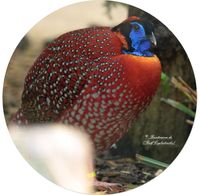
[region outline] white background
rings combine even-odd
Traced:
[[[29,29],[45,16],[58,9],[71,3],[79,2],[75,0],[64,0],[60,1],[56,0],[44,0],[40,1],[26,0],[7,0],[0,3],[0,80],[1,98],[2,96],[3,81],[7,65],[16,46]],[[198,27],[200,18],[198,0],[192,0],[188,1],[168,0],[164,1],[160,0],[123,0],[123,2],[131,4],[144,10],[156,17],[168,27],[177,37],[185,49],[192,63],[196,78],[197,86],[200,85],[200,66],[198,58],[200,54],[199,43],[200,31]],[[27,162],[20,155],[12,142],[7,130],[4,119],[2,104],[1,101],[0,114],[1,125],[0,130],[0,194],[12,195],[13,194],[27,195],[44,194],[52,195],[75,194],[53,184],[41,176],[29,166]],[[179,194],[183,195],[188,194],[199,194],[200,190],[199,184],[200,164],[200,157],[199,153],[200,143],[200,129],[199,112],[197,112],[196,119],[192,132],[184,148],[180,154],[167,170],[157,178],[131,192],[126,192],[127,194],[134,193],[135,195],[148,194],[160,195]]]

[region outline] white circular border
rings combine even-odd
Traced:
[[[23,0],[14,1],[10,0],[0,2],[0,19],[1,23],[0,38],[0,79],[1,97],[2,97],[3,82],[7,66],[14,50],[16,46],[24,35],[41,19],[54,11],[67,5],[82,1],[72,0],[64,0],[60,1],[54,0],[31,1]],[[46,194],[51,195],[78,194],[66,190],[50,182],[35,171],[30,166],[21,156],[15,147],[8,133],[4,118],[2,100],[1,98],[0,122],[1,122],[0,137],[0,194],[18,194],[25,195]],[[199,59],[199,47],[198,49],[200,31],[198,27],[199,23],[198,18],[200,18],[198,1],[182,1],[168,0],[164,1],[150,0],[123,0],[119,1],[133,5],[146,11],[156,17],[170,29],[177,37],[183,46],[191,61],[196,78],[197,86],[200,86]],[[199,180],[194,177],[200,173],[200,157],[199,153],[200,143],[200,133],[199,131],[200,127],[199,112],[197,112],[195,123],[186,145],[176,159],[167,170],[159,176],[141,187],[129,192],[124,192],[127,194],[134,193],[135,195],[152,194],[156,195],[183,194],[191,194],[200,192],[199,184]],[[199,108],[199,100],[198,105]]]

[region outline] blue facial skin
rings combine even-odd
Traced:
[[[132,22],[131,24],[133,28],[132,29],[129,35],[129,36],[131,40],[131,47],[132,47],[134,51],[132,51],[122,50],[122,53],[126,54],[130,54],[138,56],[145,56],[149,57],[153,56],[153,53],[148,50],[151,48],[151,41],[148,39],[146,37],[145,31],[142,25],[136,22]]]

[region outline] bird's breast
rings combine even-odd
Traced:
[[[125,75],[130,88],[133,89],[135,99],[137,97],[136,96],[141,99],[145,99],[153,96],[155,93],[159,85],[161,76],[161,64],[157,56],[155,55],[151,57],[136,56],[128,54],[123,54],[116,57],[123,65]]]

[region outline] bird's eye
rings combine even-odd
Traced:
[[[140,27],[138,26],[140,25],[134,24],[132,27],[134,31],[137,31],[135,32],[139,31]]]

